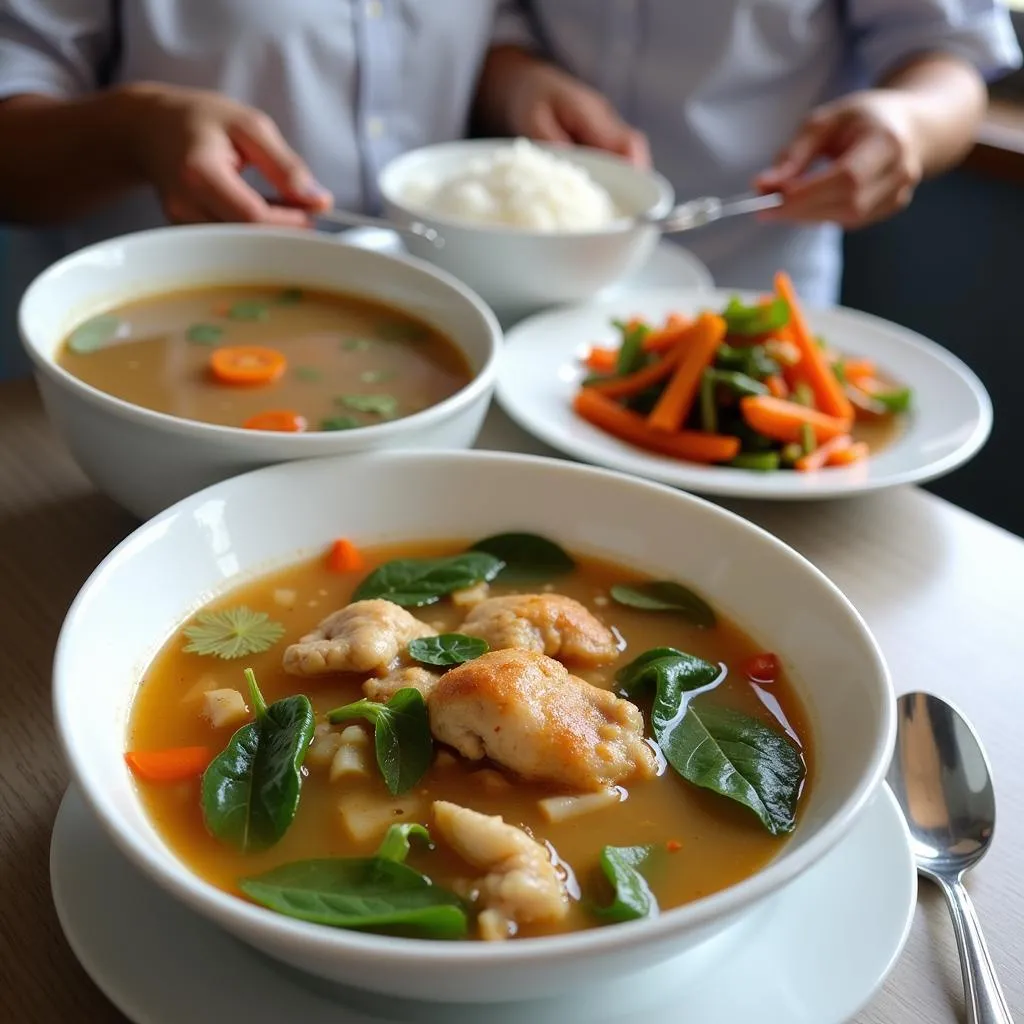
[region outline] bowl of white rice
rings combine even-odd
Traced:
[[[412,237],[406,243],[411,251],[456,275],[483,297],[503,317],[519,316],[549,306],[584,300],[641,268],[659,239],[658,230],[635,219],[642,214],[659,216],[671,208],[674,197],[669,182],[656,172],[635,167],[620,157],[587,148],[536,144],[523,139],[455,141],[411,151],[386,165],[378,184],[389,218],[401,224],[419,222],[435,228],[445,240],[442,248]]]

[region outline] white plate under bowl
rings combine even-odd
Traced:
[[[913,917],[917,888],[905,825],[892,795],[884,785],[851,831],[829,854],[766,905],[705,946],[612,986],[597,986],[570,998],[489,1005],[418,1003],[343,989],[287,969],[234,939],[172,899],[139,872],[115,848],[73,787],[66,793],[53,828],[50,863],[53,897],[62,928],[76,956],[103,993],[136,1024],[221,1024],[230,1019],[262,1024],[298,1021],[307,1024],[547,1024],[586,1020],[587,1024],[635,1024],[639,1021],[699,1021],[703,1024],[841,1024],[863,1007],[878,990],[901,952]]]
[[[545,443],[573,457],[699,493],[748,498],[791,500],[843,497],[938,478],[968,461],[986,442],[992,425],[992,405],[983,384],[963,362],[935,343],[907,329],[868,314],[842,308],[807,311],[812,331],[827,338],[831,347],[847,355],[872,359],[890,376],[914,389],[913,407],[904,430],[896,441],[861,464],[813,473],[779,472],[769,473],[689,463],[640,450],[614,438],[576,417],[570,405],[585,371],[580,360],[592,344],[613,344],[617,336],[609,321],[637,316],[659,323],[671,312],[695,313],[704,309],[721,309],[735,293],[752,302],[751,293],[723,291],[687,291],[680,288],[622,289],[610,298],[539,314],[524,320],[509,332],[500,359],[496,399],[517,424]]]

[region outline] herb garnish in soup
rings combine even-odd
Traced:
[[[213,287],[168,293],[119,306],[78,326],[65,341],[58,355],[59,365],[89,385],[141,407],[187,419],[248,429],[291,432],[345,430],[406,416],[439,403],[469,383],[471,373],[465,357],[448,337],[406,313],[352,296],[296,288],[266,287]]]
[[[806,719],[781,663],[680,581],[647,579],[622,566],[573,555],[551,539],[513,532],[470,543],[411,543],[367,551],[342,538],[323,556],[240,587],[191,618],[154,660],[135,699],[127,757],[155,827],[188,868],[217,887],[285,915],[328,926],[438,939],[506,939],[562,933],[649,917],[739,882],[770,862],[795,827],[812,757]]]

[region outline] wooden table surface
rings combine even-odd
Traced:
[[[782,537],[828,573],[861,610],[884,648],[899,690],[928,689],[954,700],[971,718],[984,738],[996,776],[1000,816],[994,848],[970,883],[1011,1008],[1024,1024],[1024,860],[1024,772],[1019,765],[1024,707],[1024,542],[919,490],[901,489],[868,498],[824,504],[730,503],[730,507]],[[66,608],[93,566],[136,525],[130,516],[93,491],[49,429],[31,384],[0,384],[0,918],[0,1021],[20,1024],[124,1024],[124,1019],[89,981],[64,942],[49,898],[48,835],[67,780],[52,730],[49,691],[51,652]],[[948,1024],[964,1020],[961,982],[950,926],[938,895],[925,882],[909,945],[884,989],[856,1019],[857,1024]],[[540,449],[499,414],[492,414],[480,446]]]

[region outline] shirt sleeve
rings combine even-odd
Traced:
[[[974,65],[987,80],[992,80],[1021,66],[1021,53],[1009,14],[1000,0],[848,0],[848,17],[856,38],[858,55],[871,82],[878,81],[908,59],[923,53],[943,53],[958,57]]]
[[[541,47],[526,0],[500,0],[496,14],[491,40],[491,46],[513,45],[532,51],[539,51]]]
[[[110,54],[113,38],[112,13],[113,4],[108,0],[0,0],[0,99],[24,93],[36,93],[59,97],[80,95],[98,88],[100,70]]]

